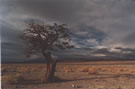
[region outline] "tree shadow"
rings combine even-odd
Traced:
[[[35,84],[42,84],[42,81],[40,80],[35,80],[37,79],[34,80],[30,79],[28,80],[24,80],[19,82],[18,84],[22,85],[26,85]]]
[[[135,78],[135,74],[92,74],[96,76],[95,77],[87,78],[83,78],[69,79],[62,79],[60,78],[54,82],[52,83],[56,83],[67,82],[75,81],[86,80],[90,80],[99,79],[103,79],[116,78],[124,77],[131,78]],[[100,76],[102,77],[97,77],[96,75]]]
[[[81,81],[81,80],[94,80],[94,79],[109,79],[109,78],[119,78],[119,77],[135,78],[135,74],[91,74],[94,75],[94,77],[90,77],[90,78],[62,79],[62,78],[56,77],[55,81],[50,83],[50,84],[53,84],[53,83],[60,83],[63,82],[64,83],[64,82],[71,82],[71,81]],[[41,80],[25,80],[20,82],[19,84],[21,84],[21,85],[23,84],[23,85],[30,85],[30,84],[48,84],[48,83],[44,83]],[[100,77],[97,77],[97,76],[100,76]],[[96,75],[98,75],[96,76]]]
[[[100,79],[104,79],[115,78],[124,77],[131,78],[135,78],[135,73],[134,75],[132,74],[92,74],[95,75],[101,75],[101,77],[97,77],[87,78],[82,78],[70,80],[70,81],[74,81],[85,80],[89,80]],[[103,78],[103,76],[104,76],[104,77]]]
[[[18,85],[20,84],[21,85],[28,85],[37,84],[35,85],[40,84],[38,85],[43,84],[48,84],[53,83],[51,84],[56,83],[58,83],[71,81],[73,80],[62,79],[58,77],[57,76],[54,82],[52,82],[46,83],[39,79],[32,80],[32,79],[27,80],[27,79],[19,82]]]

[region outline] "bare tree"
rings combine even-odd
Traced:
[[[51,53],[52,55],[52,50],[57,49],[62,49],[73,48],[73,45],[70,44],[71,39],[70,41],[68,34],[67,35],[67,30],[70,30],[65,26],[67,25],[63,24],[59,25],[55,23],[52,25],[45,25],[34,22],[30,22],[29,24],[28,22],[26,29],[23,31],[22,38],[27,44],[28,50],[30,54],[37,53],[37,52],[41,53],[44,57],[44,58],[46,61],[46,68],[47,68],[44,80],[44,82],[54,82],[55,80],[55,74],[54,76],[56,64],[56,60],[52,58]]]

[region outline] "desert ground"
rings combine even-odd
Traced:
[[[3,64],[1,65],[1,69],[2,89],[135,89],[135,61],[104,61],[100,62],[62,62],[57,64],[56,69],[55,75],[62,80],[59,80],[59,81],[51,83],[42,83],[45,73],[45,64]]]

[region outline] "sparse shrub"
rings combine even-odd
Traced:
[[[69,68],[65,67],[64,70],[64,72],[74,72]]]
[[[24,77],[23,76],[19,74],[14,74],[16,75],[3,75],[2,78],[2,83],[5,84],[14,84],[19,83],[19,82],[24,80]]]
[[[109,71],[113,73],[117,74],[122,72],[120,68],[110,68],[110,70]]]
[[[109,71],[108,70],[107,68],[98,68],[98,71],[105,72]]]
[[[122,89],[119,85],[118,89]]]
[[[89,74],[97,74],[98,73],[97,68],[89,68],[88,73]]]
[[[83,67],[79,68],[79,71],[82,72],[88,72],[89,70],[89,68],[87,67]]]
[[[123,72],[126,70],[121,68],[120,71]]]

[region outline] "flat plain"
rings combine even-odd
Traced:
[[[95,62],[61,62],[57,64],[55,75],[61,80],[51,83],[42,83],[42,81],[45,75],[45,69],[46,71],[45,64],[2,64],[1,67],[1,73],[2,85],[2,89],[135,89],[135,61],[99,61]]]

